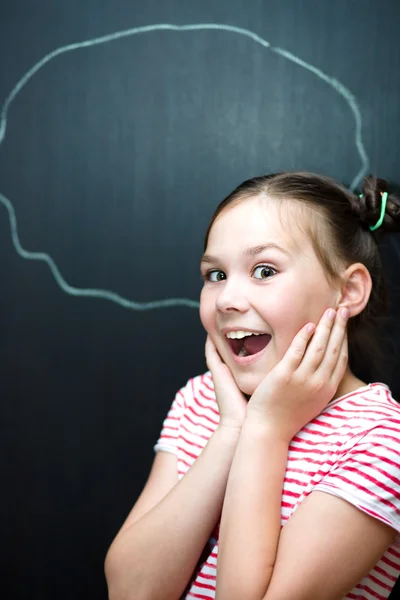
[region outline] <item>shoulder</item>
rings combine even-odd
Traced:
[[[400,532],[400,406],[393,398],[388,387],[377,382],[338,400],[330,410],[330,424],[335,428],[338,421],[335,440],[336,444],[335,459],[329,471],[316,488],[339,495],[370,514],[379,515],[380,518]]]
[[[216,404],[216,399],[214,390],[214,386],[211,373],[208,370],[207,372],[197,375],[188,379],[186,383],[177,393],[177,397],[180,397],[182,404],[185,409],[194,404],[199,403],[203,405],[210,405],[214,407]]]
[[[208,370],[207,372],[197,375],[188,379],[186,383],[179,391],[180,393],[184,394],[187,399],[193,398],[200,395],[201,396],[205,395],[205,396],[210,398],[215,398],[214,390],[214,386],[211,373]]]
[[[391,423],[400,425],[400,404],[394,399],[388,386],[376,381],[332,401],[321,414],[332,421],[360,432],[374,428],[385,423]]]
[[[393,398],[390,388],[385,383],[379,382],[373,382],[354,392],[359,397],[365,399],[365,401],[376,405],[376,406],[386,410],[390,413],[397,415],[400,415],[400,403]]]
[[[300,433],[292,451],[293,462],[288,465],[295,471],[296,482],[305,481],[311,492],[305,495],[282,529],[274,572],[266,597],[275,600],[285,598],[326,598],[325,593],[316,591],[331,589],[331,598],[343,598],[348,590],[356,586],[346,597],[358,597],[359,590],[371,589],[374,596],[383,598],[400,573],[400,556],[394,548],[400,528],[400,407],[385,384],[373,383],[332,401],[320,415]],[[291,578],[287,579],[287,572],[291,572]]]
[[[346,434],[343,439],[342,452],[367,452],[372,449],[375,454],[373,462],[385,459],[390,456],[396,463],[396,468],[398,472],[400,457],[400,405],[393,397],[387,385],[377,382],[369,385],[343,398],[333,409],[333,418],[342,418],[343,424],[341,430]]]
[[[395,413],[400,414],[400,405],[393,397],[390,388],[385,383],[379,382],[372,382],[349,393],[336,400],[339,402],[341,401],[350,404],[356,402],[364,402],[368,404],[394,411]]]
[[[315,440],[330,446],[334,445],[338,452],[344,452],[350,448],[369,432],[378,428],[385,429],[392,427],[398,430],[399,446],[400,448],[400,404],[395,401],[387,385],[380,383],[371,383],[331,401],[318,416],[300,431],[297,437]]]

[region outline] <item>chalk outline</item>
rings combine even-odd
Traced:
[[[273,46],[267,41],[250,30],[230,25],[210,23],[212,24],[190,24],[186,25],[158,24],[132,28],[81,42],[73,43],[56,49],[45,56],[32,67],[17,83],[4,102],[0,116],[0,147],[4,140],[7,126],[7,114],[13,100],[35,74],[48,62],[59,55],[74,50],[101,44],[138,34],[163,30],[182,31],[210,30],[225,31],[246,36],[273,52],[295,63],[309,71],[327,83],[347,101],[355,119],[355,144],[361,159],[361,166],[359,171],[353,179],[350,189],[354,190],[362,179],[367,173],[369,166],[369,159],[364,147],[362,136],[362,119],[360,110],[355,97],[344,85],[335,78],[330,77],[322,71],[291,53],[281,48]],[[47,263],[57,283],[64,292],[73,296],[101,298],[113,301],[125,308],[136,310],[147,310],[177,306],[185,306],[191,308],[199,308],[199,302],[184,298],[172,298],[150,302],[141,303],[128,300],[115,293],[108,290],[76,288],[67,283],[50,255],[40,252],[31,252],[24,249],[20,242],[17,229],[17,220],[15,210],[11,202],[0,191],[0,201],[8,211],[12,241],[16,251],[23,259],[43,261]]]

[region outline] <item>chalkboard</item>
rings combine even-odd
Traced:
[[[244,179],[269,172],[303,169],[331,175],[355,190],[370,171],[400,185],[398,144],[400,93],[399,2],[366,0],[268,0],[223,0],[219,2],[88,0],[51,1],[5,0],[0,5],[0,234],[2,420],[1,424],[2,522],[1,566],[2,598],[61,599],[107,598],[103,567],[105,552],[145,482],[161,424],[177,390],[191,377],[205,371],[204,334],[197,311],[201,284],[199,267],[204,231],[218,202]],[[392,236],[382,248],[392,296],[390,339],[394,356],[399,349],[398,305],[400,250],[399,236]],[[389,383],[400,400],[400,378],[392,369]]]

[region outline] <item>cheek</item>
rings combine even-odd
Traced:
[[[207,294],[202,290],[200,297],[200,308],[199,313],[201,322],[206,331],[209,331],[211,326],[212,318],[213,313],[212,308],[211,300]]]
[[[306,323],[311,320],[314,312],[313,299],[304,294],[303,298],[299,298],[299,292],[288,291],[285,293],[275,295],[269,308],[266,307],[265,312],[266,321],[268,322],[273,330],[276,345],[279,349],[280,353],[285,352],[295,336]]]
[[[306,323],[312,322],[317,325],[321,317],[326,309],[334,304],[334,297],[330,289],[321,288],[317,288],[310,286],[304,290],[292,290],[289,292],[277,295],[274,299],[275,303],[271,310],[271,324],[275,330],[277,344],[283,345],[287,348],[295,336]]]
[[[266,322],[268,322],[276,334],[282,333],[289,329],[292,329],[296,323],[300,322],[303,317],[304,310],[302,307],[307,306],[307,302],[302,302],[299,306],[299,293],[295,293],[291,290],[279,290],[279,292],[274,294],[268,300],[263,302],[263,311]]]

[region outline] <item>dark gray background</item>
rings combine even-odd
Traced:
[[[14,205],[20,243],[25,250],[51,255],[67,284],[77,289],[108,290],[128,301],[151,302],[179,297],[194,303],[137,311],[109,299],[71,295],[60,287],[45,261],[24,260],[13,245],[8,210],[0,203],[1,361],[1,594],[5,599],[106,599],[103,563],[107,548],[143,486],[153,457],[153,447],[174,394],[191,377],[205,370],[203,332],[196,306],[201,285],[198,266],[205,229],[217,203],[244,179],[276,170],[307,169],[331,175],[349,185],[362,165],[355,144],[355,121],[348,104],[332,87],[311,72],[238,33],[205,30],[188,32],[156,31],[65,53],[53,58],[31,78],[9,106],[6,135],[0,147],[0,192]],[[244,28],[295,55],[339,81],[353,93],[362,115],[362,135],[371,171],[399,185],[400,55],[398,36],[400,4],[397,0],[276,0],[166,1],[78,0],[2,0],[0,7],[0,105],[32,66],[57,48],[130,28],[161,23],[185,24],[218,23]],[[395,300],[399,284],[400,242],[394,235],[383,247],[392,296],[390,331],[393,352],[398,352],[400,339]],[[400,379],[392,368],[387,381],[400,399]]]

